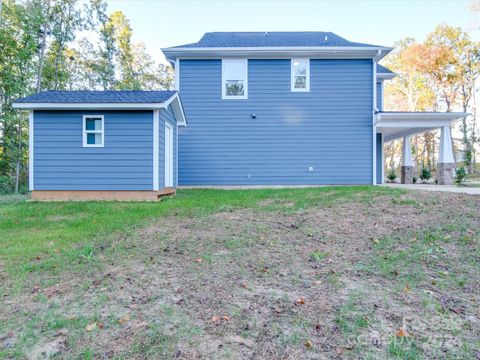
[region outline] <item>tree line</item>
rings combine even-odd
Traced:
[[[461,158],[457,158],[456,162],[463,162],[471,174],[475,171],[475,165],[478,159],[476,151],[479,140],[479,135],[476,111],[476,82],[480,74],[480,44],[472,40],[468,32],[459,27],[453,27],[446,24],[441,24],[431,33],[427,36],[424,42],[418,42],[411,38],[405,38],[394,45],[395,49],[386,59],[385,65],[397,74],[396,78],[386,83],[385,88],[385,110],[408,111],[456,111],[467,112],[471,114],[454,125],[454,146],[456,154],[462,154]],[[435,170],[436,166],[439,143],[439,130],[413,136],[411,143],[415,169],[417,173],[422,169]],[[397,165],[400,158],[402,142],[398,140],[387,144],[385,150],[386,166],[392,171]]]
[[[157,63],[147,52],[143,43],[133,43],[132,38],[132,28],[129,21],[121,11],[107,13],[107,4],[105,0],[90,0],[86,2],[79,0],[0,0],[0,192],[26,191],[28,174],[28,113],[12,110],[12,103],[15,99],[45,90],[63,90],[170,89],[173,82],[173,73],[170,66]]]
[[[155,62],[146,51],[144,44],[132,42],[132,26],[121,10],[108,14],[106,0],[0,0],[0,192],[26,191],[28,172],[28,116],[26,112],[14,111],[11,105],[13,100],[47,89],[54,90],[170,89],[173,82],[173,72],[169,66]],[[467,31],[460,28],[441,24],[422,43],[410,38],[404,39],[395,44],[393,52],[387,57],[384,65],[396,73],[397,77],[385,84],[385,109],[404,111],[462,111],[473,114],[459,121],[453,134],[461,134],[455,143],[456,150],[463,150],[463,159],[470,172],[474,172],[477,159],[476,150],[480,141],[476,112],[476,82],[480,73],[480,44],[471,39]],[[438,131],[431,131],[413,137],[412,146],[416,168],[426,168],[435,170],[438,147]],[[385,150],[386,163],[389,168],[397,167],[401,146],[400,140],[387,143]]]

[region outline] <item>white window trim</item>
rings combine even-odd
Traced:
[[[310,59],[308,58],[292,58],[291,61],[291,91],[294,92],[309,92],[310,90]],[[295,88],[295,83],[294,62],[296,61],[305,61],[307,62],[306,71],[306,88]]]
[[[230,99],[234,100],[239,99],[248,99],[248,59],[240,58],[222,58],[222,99]],[[243,61],[245,64],[245,78],[244,95],[242,96],[228,96],[226,95],[225,74],[225,62],[227,62],[230,60],[239,61]]]
[[[104,115],[83,115],[83,132],[82,130],[83,136],[83,147],[104,147],[104,138],[105,128]],[[102,122],[102,130],[91,130],[86,130],[86,119],[88,119],[89,118],[100,118]],[[88,133],[101,133],[102,137],[102,144],[87,144],[87,132],[88,131]]]

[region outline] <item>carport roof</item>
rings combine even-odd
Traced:
[[[377,131],[383,133],[385,141],[390,141],[399,138],[437,129],[446,126],[450,126],[452,121],[468,116],[468,113],[456,112],[377,112],[375,123]]]

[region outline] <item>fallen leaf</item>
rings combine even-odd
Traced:
[[[144,321],[141,322],[135,325],[135,328],[148,328],[149,326],[148,322]]]
[[[404,327],[401,327],[399,331],[396,334],[397,337],[404,337],[408,336],[408,335]]]
[[[88,324],[85,329],[86,329],[86,331],[90,332],[97,328],[97,324],[95,321],[94,323]]]
[[[281,307],[277,305],[274,307],[274,312],[278,314],[282,313],[283,311]]]
[[[224,321],[229,321],[230,320],[229,316],[225,315],[222,317],[223,322]]]
[[[118,323],[123,325],[124,324],[130,320],[130,316],[131,315],[127,314],[116,321],[118,322]]]
[[[40,291],[40,285],[36,284],[37,285],[34,285],[32,289],[32,293],[34,293],[34,294]]]
[[[219,316],[213,316],[211,320],[211,321],[217,323],[221,321],[219,320],[221,320]]]
[[[247,282],[242,282],[240,285],[241,287],[246,289],[247,287],[248,289],[248,285]]]
[[[103,329],[104,328],[104,324],[101,322],[96,322],[97,326],[99,329]]]
[[[407,293],[411,291],[411,289],[409,285],[410,284],[406,284],[403,290],[406,294]]]
[[[312,349],[313,348],[313,344],[312,341],[308,340],[306,340],[304,344],[306,348]]]
[[[296,304],[301,305],[305,304],[305,301],[303,297],[301,297],[296,300]]]
[[[200,258],[196,258],[195,261],[196,263],[200,263],[204,260]]]

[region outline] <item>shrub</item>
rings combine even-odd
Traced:
[[[460,167],[455,170],[455,182],[460,185],[461,184],[467,179],[467,173],[465,168],[464,167]]]
[[[8,176],[0,176],[0,194],[7,194],[13,192],[14,188],[14,185],[12,180],[13,179]]]
[[[397,176],[394,169],[391,169],[387,175],[387,179],[391,182],[394,182],[397,177]]]
[[[430,169],[426,168],[423,168],[419,176],[423,183],[424,183],[430,179],[431,177],[431,173]]]
[[[412,181],[414,184],[417,183],[417,179],[418,180],[416,176],[413,176],[412,179]]]

